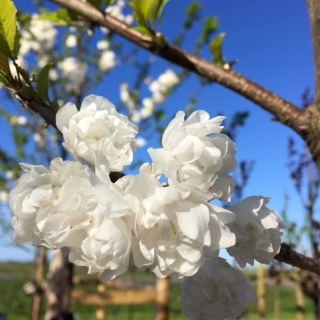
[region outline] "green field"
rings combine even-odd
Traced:
[[[30,313],[31,298],[25,294],[22,288],[25,283],[32,279],[33,265],[29,264],[4,263],[0,265],[0,313],[5,313],[7,316],[7,320],[28,320]],[[278,288],[278,294],[276,294],[274,287],[269,285],[267,288],[267,319],[289,320],[296,318],[294,300],[294,291],[292,287],[288,286],[283,286]],[[155,305],[145,305],[141,306],[107,306],[106,311],[108,320],[147,320],[154,319],[155,309]],[[170,286],[170,319],[174,320],[187,319],[181,314],[180,297],[180,284],[175,283]],[[88,320],[95,319],[95,315],[96,307],[92,306],[76,305],[72,305],[72,309],[75,313],[78,320]],[[136,280],[138,283],[143,281],[152,285],[152,276],[150,273],[130,272],[124,276]],[[246,316],[241,319],[259,319],[255,303],[253,303],[247,306]],[[312,319],[312,311],[311,302],[305,298],[306,319]],[[88,286],[78,286],[79,289],[85,289],[89,291],[96,291],[96,285],[90,285]],[[278,318],[275,317],[274,309],[275,307],[275,300],[279,302],[279,308],[280,312]],[[85,268],[76,268],[75,271],[78,276],[86,276],[85,272]]]

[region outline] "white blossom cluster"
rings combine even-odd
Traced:
[[[157,79],[152,81],[149,79],[146,81],[149,82],[148,89],[153,94],[149,97],[143,98],[141,104],[142,104],[141,109],[137,110],[137,102],[130,93],[128,83],[122,83],[120,86],[120,97],[121,101],[128,109],[130,118],[133,122],[138,123],[141,119],[145,120],[152,116],[155,110],[157,105],[164,102],[167,96],[171,89],[179,83],[179,78],[172,69],[168,69],[157,78]]]
[[[57,30],[52,22],[48,21],[40,20],[38,14],[33,14],[31,18],[30,25],[29,29],[22,29],[20,32],[21,37],[20,40],[20,45],[19,56],[23,57],[32,51],[38,54],[38,61],[39,67],[43,68],[47,64],[49,63],[50,57],[54,48],[57,35]]]
[[[106,40],[102,40],[97,42],[97,48],[101,51],[101,55],[98,61],[98,65],[100,69],[104,72],[106,72],[112,69],[116,66],[118,62],[117,63],[115,52],[109,49],[110,45],[110,43]]]
[[[241,272],[233,268],[218,256],[219,250],[225,248],[242,266],[255,260],[269,264],[280,247],[281,230],[284,226],[276,213],[265,206],[269,199],[261,197],[251,197],[227,210],[210,203],[212,199],[229,200],[235,182],[230,175],[237,165],[234,157],[236,150],[234,143],[225,135],[221,134],[223,117],[212,118],[204,111],[196,111],[185,120],[183,112],[178,112],[163,134],[162,148],[148,150],[153,163],[141,165],[139,174],[123,176],[115,182],[111,178],[114,172],[119,172],[132,162],[136,136],[138,132],[137,127],[124,116],[118,113],[113,105],[103,97],[91,95],[85,98],[79,111],[74,104],[68,103],[57,112],[56,123],[64,138],[64,146],[73,157],[74,161],[65,161],[60,158],[53,159],[48,169],[41,165],[20,164],[25,173],[18,181],[9,195],[9,202],[13,215],[14,241],[18,244],[30,243],[36,246],[45,246],[51,249],[62,249],[69,254],[69,260],[77,265],[88,267],[90,273],[101,271],[103,280],[112,279],[128,270],[130,260],[140,270],[150,269],[159,278],[170,276],[184,279],[182,290],[183,313],[190,319],[235,319],[244,310],[246,303],[255,299],[251,288]]]

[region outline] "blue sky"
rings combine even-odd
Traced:
[[[220,1],[205,0],[201,1],[203,8],[201,17],[213,15],[219,17],[219,32],[226,32],[223,48],[226,60],[240,59],[234,68],[237,72],[299,106],[301,105],[301,95],[307,86],[314,87],[311,39],[305,1],[298,0],[238,1],[234,0]],[[214,117],[219,111],[229,117],[236,111],[250,111],[250,116],[245,127],[239,131],[237,140],[237,160],[248,159],[256,160],[256,164],[244,196],[257,195],[272,197],[269,207],[280,213],[284,203],[284,194],[288,193],[290,199],[288,211],[289,218],[301,224],[303,220],[303,211],[289,176],[289,172],[286,166],[287,160],[287,143],[290,136],[301,143],[301,139],[290,129],[273,121],[271,115],[242,97],[218,85],[213,85],[205,89],[200,95],[196,108],[206,110]],[[180,31],[184,10],[189,1],[171,0],[167,4],[161,30],[169,39]],[[190,95],[195,93],[200,84],[194,75],[176,91],[174,95],[167,100],[164,106],[169,119],[179,110],[185,108],[189,101]],[[104,83],[90,93],[103,95],[115,103],[119,100],[119,83],[132,80],[132,75],[119,66],[111,74]],[[32,254],[11,248],[0,248],[0,261],[32,259]],[[196,39],[200,32],[200,22],[188,35],[183,49],[192,51]],[[155,78],[169,66],[165,61],[157,57],[152,70]],[[31,11],[30,0],[13,0],[18,9]],[[204,49],[200,55],[207,59],[212,59],[208,49]],[[5,147],[9,142],[3,139],[0,142],[1,147]],[[150,141],[147,147],[156,146],[156,141]],[[146,152],[146,147],[138,155]],[[176,72],[180,70],[172,66]]]

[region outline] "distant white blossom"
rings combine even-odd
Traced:
[[[190,320],[233,320],[240,316],[244,310],[247,303],[255,301],[255,294],[249,283],[240,271],[233,268],[223,259],[219,258],[206,259],[204,264],[196,274],[191,277],[186,277],[182,284],[182,291],[181,295],[182,309],[183,314]]]
[[[136,109],[136,102],[134,98],[131,95],[129,91],[129,85],[126,83],[121,83],[120,88],[120,99],[121,101],[131,112]]]
[[[143,106],[140,112],[141,112],[141,115],[142,119],[146,119],[150,117],[153,113],[155,108],[155,104],[153,100],[150,98],[146,98],[142,100],[142,104]]]
[[[236,220],[230,224],[230,228],[236,236],[236,244],[232,247],[228,249],[229,254],[234,257],[241,267],[245,267],[246,263],[253,265],[254,260],[266,264],[273,262],[273,258],[280,250],[282,233],[281,229],[286,228],[278,216],[276,212],[267,208],[266,204],[270,202],[269,198],[257,196],[253,196],[245,199],[239,203],[228,208],[228,209],[236,214]]]
[[[113,5],[107,7],[106,9],[106,13],[109,14],[114,17],[121,21],[123,21],[128,24],[132,24],[133,20],[134,20],[132,15],[129,14],[125,15],[124,16],[123,10],[125,6],[125,1],[121,0],[117,0]]]
[[[62,132],[65,140],[64,145],[76,160],[81,158],[94,165],[94,150],[101,150],[108,160],[112,171],[121,171],[124,167],[132,162],[135,137],[138,131],[137,127],[129,121],[127,117],[118,113],[113,105],[106,99],[100,96],[90,95],[84,99],[79,111],[73,103],[67,103],[64,107],[60,108],[56,116],[58,129]]]
[[[153,94],[152,99],[153,99],[155,103],[160,103],[164,101],[167,94],[173,87],[179,83],[179,79],[172,69],[167,69],[164,73],[159,76],[156,80],[152,81],[149,85],[149,89],[152,93]]]
[[[0,202],[3,203],[7,202],[8,200],[8,192],[5,190],[1,190],[0,193]]]
[[[98,63],[99,68],[104,72],[105,72],[113,68],[117,65],[116,57],[114,52],[109,50],[107,50],[102,53]]]
[[[109,41],[105,40],[100,40],[102,41],[98,41],[97,44],[97,49],[102,50],[108,50],[110,46],[110,45]]]
[[[73,48],[77,46],[77,41],[78,43],[76,35],[70,34],[69,34],[66,39],[65,43],[67,48]]]

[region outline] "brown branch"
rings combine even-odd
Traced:
[[[114,32],[138,46],[155,54],[187,70],[197,74],[211,81],[216,82],[229,89],[234,91],[250,100],[275,116],[278,121],[290,127],[300,134],[304,121],[304,112],[292,104],[235,72],[221,68],[207,61],[190,54],[174,46],[168,45],[160,51],[151,41],[147,41],[142,34],[132,29],[124,23],[109,15],[105,15],[89,3],[85,3],[78,0],[51,0],[51,1],[64,7],[72,10],[95,24],[103,26]]]
[[[297,267],[303,270],[309,271],[318,275],[320,275],[320,262],[312,258],[307,257],[299,253],[292,249],[290,245],[286,243],[283,243],[282,242],[280,252],[273,258],[281,262],[292,265],[292,266]]]
[[[38,102],[35,100],[26,100],[22,98],[21,98],[26,105],[27,105],[29,109],[41,116],[45,121],[56,129],[58,130],[56,126],[56,116],[54,112],[45,104],[42,104]]]
[[[313,49],[314,60],[315,76],[315,88],[314,103],[317,109],[320,111],[320,0],[306,0],[308,6],[308,10],[310,21]]]

